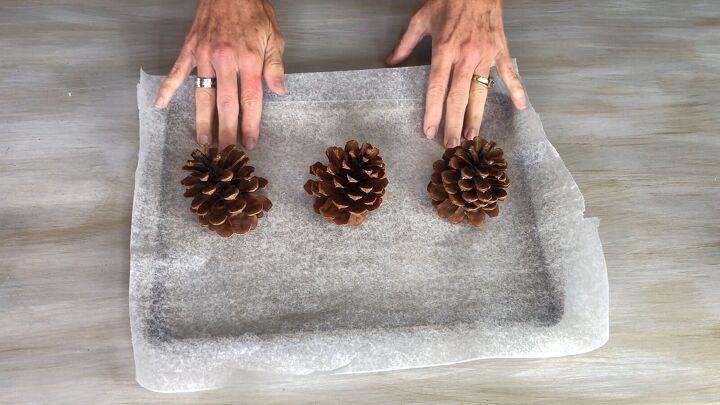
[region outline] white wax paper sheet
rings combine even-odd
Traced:
[[[279,380],[323,373],[351,373],[427,366],[496,357],[528,358],[578,354],[601,346],[608,339],[608,289],[605,263],[595,219],[583,218],[584,200],[567,168],[545,135],[538,115],[531,109],[515,111],[499,78],[489,94],[481,134],[505,149],[512,185],[499,217],[490,219],[480,228],[453,225],[437,217],[426,190],[434,162],[444,153],[439,143],[424,139],[421,127],[428,67],[287,75],[288,96],[279,97],[266,93],[260,144],[249,155],[258,175],[270,180],[266,194],[275,204],[253,233],[223,239],[199,226],[183,194],[181,168],[194,148],[194,90],[189,79],[165,111],[152,107],[162,77],[142,74],[138,89],[140,143],[133,212],[131,246],[130,315],[138,383],[149,389],[166,392],[201,390],[259,380]],[[325,160],[324,151],[329,145],[344,145],[349,138],[378,146],[386,163],[389,184],[383,205],[359,227],[333,226],[312,211],[312,198],[302,190],[312,163]]]

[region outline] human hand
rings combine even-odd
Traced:
[[[254,148],[258,141],[261,121],[263,90],[261,76],[263,76],[270,90],[280,95],[285,94],[283,61],[284,42],[273,7],[268,0],[201,0],[192,26],[174,66],[159,90],[155,104],[159,108],[165,108],[176,91],[188,77],[193,68],[197,67],[197,77],[217,77],[217,89],[196,88],[196,117],[197,143],[205,147],[213,143],[213,123],[217,106],[219,134],[218,145],[220,149],[237,143],[239,116],[242,115],[241,128],[243,145],[248,149]]]
[[[495,65],[500,76],[507,87],[515,107],[523,110],[526,106],[525,92],[515,72],[508,48],[503,25],[502,0],[429,0],[412,16],[406,31],[393,52],[387,59],[388,65],[396,65],[406,59],[422,38],[430,34],[433,39],[431,68],[427,91],[425,116],[423,126],[426,137],[431,139],[436,136],[445,104],[445,115],[444,146],[451,147],[459,145],[461,136],[471,140],[479,134],[488,88],[472,80],[473,74],[489,78],[490,67]]]

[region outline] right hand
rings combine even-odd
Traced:
[[[217,106],[219,126],[218,147],[223,148],[237,143],[239,117],[242,116],[241,125],[242,143],[246,149],[253,149],[258,142],[262,110],[263,89],[261,75],[265,80],[270,90],[279,95],[285,94],[283,61],[284,42],[273,7],[268,0],[201,0],[192,26],[174,66],[159,90],[155,104],[159,108],[165,108],[177,90],[185,81],[195,66],[199,77],[217,77],[217,89],[196,88],[196,115],[197,143],[202,146],[210,146],[213,142],[213,123]],[[238,79],[240,91],[238,95]]]
[[[428,35],[432,36],[433,45],[431,65],[427,91],[425,116],[423,127],[427,138],[431,139],[436,136],[444,110],[445,123],[444,134],[444,146],[448,148],[460,145],[462,134],[468,141],[479,135],[488,91],[488,87],[473,81],[474,75],[489,77],[491,66],[496,66],[499,75],[508,89],[514,105],[521,110],[527,107],[525,92],[512,63],[504,30],[502,0],[427,0],[411,19],[407,29],[393,53],[387,60],[388,64],[395,65],[407,58],[422,38]]]

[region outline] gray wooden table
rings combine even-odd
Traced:
[[[138,134],[135,89],[140,67],[159,75],[170,67],[194,12],[193,1],[148,0],[52,1],[1,0],[0,5],[0,333],[0,403],[255,403],[352,402],[527,403],[560,402],[697,403],[720,402],[720,115],[714,110],[720,103],[720,8],[718,1],[507,1],[506,21],[511,47],[536,110],[541,113],[546,130],[585,194],[588,216],[599,216],[610,281],[611,335],[608,345],[587,355],[543,360],[486,360],[451,366],[355,376],[324,377],[302,383],[253,385],[203,393],[164,395],[147,392],[135,384],[128,318],[129,230]],[[288,47],[286,60],[288,72],[380,67],[418,1],[289,0],[276,2]],[[412,63],[428,62],[427,44]]]

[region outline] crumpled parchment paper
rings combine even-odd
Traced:
[[[439,143],[424,139],[421,127],[428,67],[286,75],[288,95],[280,98],[266,93],[260,144],[249,154],[258,174],[270,180],[267,194],[275,205],[252,234],[225,239],[200,228],[180,185],[183,164],[194,148],[194,89],[189,79],[166,110],[154,109],[153,100],[162,78],[142,73],[138,89],[140,143],[133,212],[131,246],[130,314],[138,383],[149,389],[166,392],[201,390],[250,381],[329,373],[350,373],[426,366],[495,357],[544,357],[577,354],[599,347],[608,339],[608,292],[605,262],[595,219],[583,218],[584,199],[560,157],[546,138],[538,115],[531,109],[515,111],[500,79],[489,94],[481,133],[505,149],[512,185],[499,215],[479,228],[453,225],[437,217],[426,190],[434,161],[444,153]],[[310,164],[323,159],[329,145],[342,145],[351,138],[380,148],[390,182],[384,202],[360,227],[332,226],[312,211],[312,198],[303,191]]]

